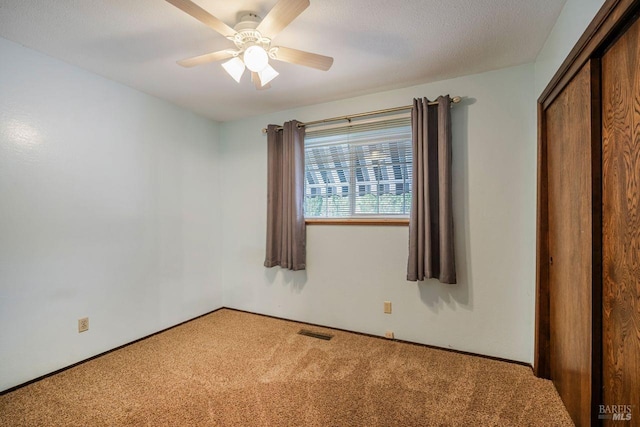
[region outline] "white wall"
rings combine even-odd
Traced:
[[[555,24],[535,62],[535,80],[536,96],[540,95],[550,81],[553,76],[586,29],[606,0],[567,0]]]
[[[222,279],[225,284],[225,306],[378,335],[392,329],[398,339],[446,347],[527,362],[532,362],[533,346],[535,272],[535,199],[536,143],[534,81],[533,63],[522,66],[355,98],[221,124],[221,158],[223,245]],[[418,284],[405,281],[408,240],[408,227],[359,226],[308,226],[307,272],[295,272],[263,268],[266,218],[266,138],[260,130],[269,123],[279,123],[294,118],[305,121],[410,104],[413,97],[427,96],[431,98],[447,93],[467,97],[463,103],[453,108],[454,201],[458,272],[459,284],[445,285],[433,280]],[[393,315],[382,314],[384,300],[393,301]]]
[[[530,362],[533,354],[535,251],[535,101],[605,0],[568,0],[534,65],[527,65],[231,122],[219,125],[169,104],[1,39],[0,47],[0,233],[0,391],[224,305],[242,309],[379,335],[390,329],[401,339]],[[450,287],[434,281],[418,284],[406,282],[407,227],[308,226],[308,271],[296,273],[262,268],[265,230],[266,139],[259,130],[266,125],[295,118],[304,121],[409,104],[413,96],[435,96],[445,93],[467,96],[464,103],[453,108],[455,220],[459,284]],[[78,335],[76,320],[89,315],[91,331]],[[393,301],[393,315],[382,314],[382,301]],[[229,179],[241,172],[247,179]]]
[[[219,195],[217,147],[219,132],[217,124],[166,103],[0,38],[0,231],[0,391],[222,306],[222,294],[219,273]],[[77,318],[90,316],[90,331],[77,333]]]

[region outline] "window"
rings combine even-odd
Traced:
[[[412,140],[410,115],[405,114],[366,119],[346,124],[320,127],[307,129],[305,139],[305,198],[304,202],[305,218],[381,217],[408,217],[411,206],[412,153]]]

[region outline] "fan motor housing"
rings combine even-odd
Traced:
[[[253,13],[247,13],[241,17],[238,23],[233,28],[238,32],[242,32],[248,30],[255,30],[261,21],[262,19],[257,15]]]
[[[242,52],[251,46],[256,45],[261,47],[268,52],[270,48],[271,39],[263,37],[261,33],[256,30],[262,19],[257,15],[253,13],[247,13],[243,15],[233,29],[237,31],[234,36],[228,38],[233,41],[240,52]]]

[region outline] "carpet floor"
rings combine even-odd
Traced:
[[[526,366],[322,328],[227,309],[223,309],[0,396],[0,425],[5,426],[428,426],[568,426],[573,425],[551,382],[536,378]],[[335,335],[328,341],[296,334],[302,328]]]

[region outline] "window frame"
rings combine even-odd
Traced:
[[[393,218],[386,217],[372,218],[316,218],[318,217],[308,218],[305,217],[305,224],[310,225],[353,225],[386,226],[408,226],[410,221],[409,217]]]
[[[364,213],[356,214],[357,180],[355,170],[356,166],[349,165],[350,172],[348,184],[349,190],[348,196],[349,200],[349,216],[340,217],[305,216],[305,223],[309,225],[379,225],[404,226],[409,225],[411,205],[411,199],[407,210],[407,203],[403,201],[405,214],[383,213]],[[352,127],[366,126],[372,123],[389,122],[389,131],[398,125],[393,121],[400,119],[407,122],[401,126],[408,126],[411,133],[410,112],[402,114],[390,115],[386,114],[378,117],[367,117],[363,120],[333,125],[323,125],[320,131],[328,129],[333,130],[336,136],[341,134],[348,142]],[[306,206],[307,200],[307,170],[305,164],[305,191],[303,200]],[[307,149],[312,148],[307,145],[307,135],[305,135],[305,161],[307,157]],[[409,181],[409,189],[405,194],[411,194],[412,181]],[[337,129],[339,128],[348,128],[342,135]],[[383,136],[385,128],[379,128]],[[412,160],[402,164],[411,165]],[[381,141],[383,145],[392,141]],[[335,145],[342,145],[338,141]],[[319,129],[313,129],[316,133]],[[411,147],[408,151],[411,155]],[[405,138],[404,143],[408,143]]]

